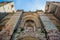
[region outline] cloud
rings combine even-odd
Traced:
[[[45,1],[43,0],[39,1],[41,0],[35,0],[34,3],[34,4],[32,8],[34,8],[36,10],[42,10],[40,9],[44,10],[45,8]]]
[[[45,1],[43,0],[42,1],[38,0],[34,0],[34,3],[32,4],[27,4],[30,6],[29,9],[29,10],[33,11],[40,10],[44,10],[45,8]]]

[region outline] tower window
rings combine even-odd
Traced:
[[[14,6],[15,5],[11,5],[12,9]]]

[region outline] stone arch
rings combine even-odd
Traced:
[[[21,20],[23,21],[21,25],[24,26],[24,24],[26,21],[27,20],[33,20],[37,27],[41,26],[40,25],[39,20],[37,18],[33,18],[29,17],[28,18]],[[37,22],[36,23],[36,21],[37,21]]]
[[[26,20],[33,20],[36,25],[36,27],[40,27],[41,25],[40,26],[40,21],[38,17],[40,17],[35,13],[24,13],[22,17],[21,26],[22,27],[23,27]]]

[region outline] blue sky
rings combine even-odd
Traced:
[[[13,0],[14,2],[15,8],[16,10],[21,9],[19,10],[24,9],[22,10],[27,11],[32,10],[30,11],[41,10],[41,9],[44,10],[45,9],[46,1],[60,1],[60,0]],[[0,2],[3,1],[11,1],[9,0],[0,0]]]
[[[46,1],[44,0],[39,1],[41,0],[17,0],[17,3],[16,0],[15,1],[15,5],[16,9],[24,9],[26,11],[30,11],[28,10],[34,11],[40,9],[44,9],[44,8]],[[17,6],[16,7],[16,5],[17,5]]]

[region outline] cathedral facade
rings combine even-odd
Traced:
[[[34,12],[28,11],[30,12],[25,12],[21,10],[16,10],[18,11],[14,14],[8,14],[4,19],[3,17],[2,21],[0,25],[2,28],[0,30],[1,31],[0,35],[0,39],[3,40],[59,40],[60,38],[60,34],[59,29],[58,29],[50,18],[49,16],[48,18],[48,14],[44,14],[46,13],[41,10],[38,10]]]
[[[60,13],[57,10],[59,10],[58,6],[57,9],[55,11],[54,8],[55,8],[55,6],[53,6],[53,5],[55,5],[54,3],[53,5],[52,4],[50,6],[47,5],[50,4],[50,2],[48,2],[48,4],[46,5],[47,7],[46,7],[46,11],[45,12],[41,10],[38,10],[33,12],[32,11],[28,11],[28,12],[22,10],[18,10],[15,13],[0,13],[1,16],[0,16],[0,40],[60,40],[60,20],[58,18],[60,18],[60,17],[57,16],[56,18],[56,15],[54,15],[54,13],[58,13],[57,15]],[[54,7],[53,9],[50,9],[50,8],[53,8],[51,6],[52,5],[53,7]],[[51,3],[52,3],[52,2]],[[56,11],[56,12],[55,12]],[[60,15],[59,16],[60,16]]]

